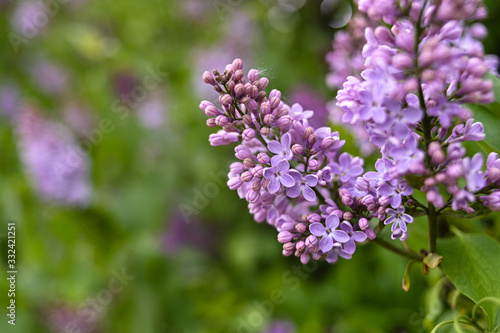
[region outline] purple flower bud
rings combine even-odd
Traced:
[[[261,135],[264,136],[268,136],[270,132],[270,128],[268,127],[262,127],[260,131]]]
[[[493,183],[497,182],[500,178],[500,169],[495,167],[491,167],[493,168],[490,168],[486,171],[486,175],[488,179],[488,183]]]
[[[368,191],[370,187],[370,185],[369,181],[361,177],[359,177],[356,179],[355,188],[361,191]]]
[[[309,127],[305,128],[304,132],[304,136],[305,138],[309,138],[309,136],[314,134],[314,129],[312,127]]]
[[[280,118],[279,119],[277,122],[278,126],[281,128],[285,129],[289,127],[293,122],[293,119],[289,116],[284,116]]]
[[[381,206],[386,207],[390,204],[391,200],[391,198],[387,196],[381,196],[378,201],[378,202]]]
[[[263,176],[263,172],[264,168],[262,166],[259,165],[255,166],[255,167],[252,172],[254,177],[258,178],[262,178]]]
[[[317,142],[317,136],[315,134],[311,134],[307,139],[309,145],[312,146]]]
[[[250,203],[254,203],[260,200],[261,195],[260,191],[257,191],[251,190],[247,192],[246,196],[245,196],[247,201]]]
[[[343,217],[344,220],[349,221],[354,217],[354,214],[352,212],[348,211],[346,212],[344,212]]]
[[[248,128],[244,130],[242,134],[243,139],[246,141],[252,140],[256,135],[256,131],[254,129]]]
[[[446,179],[446,175],[443,173],[439,173],[433,178],[435,179],[437,183],[443,183]]]
[[[414,65],[414,61],[408,54],[404,53],[400,53],[394,56],[393,55],[392,62],[393,66],[401,70],[405,70],[410,68]]]
[[[444,204],[444,202],[442,196],[434,189],[427,192],[427,198],[428,202],[432,203],[436,208],[441,208]]]
[[[276,117],[283,117],[289,114],[288,109],[284,108],[282,108],[276,113]]]
[[[232,67],[233,71],[241,70],[243,67],[243,61],[241,59],[237,58],[235,59],[234,59],[232,63]]]
[[[216,121],[215,118],[209,118],[208,120],[207,118],[206,125],[209,127],[217,127]]]
[[[304,152],[304,148],[299,144],[294,144],[291,149],[292,149],[292,152],[297,155],[303,155]]]
[[[203,100],[200,104],[199,106],[202,111],[205,111],[208,106],[212,106],[214,105],[210,102],[205,100]]]
[[[270,158],[266,153],[262,152],[258,154],[257,157],[258,162],[262,164],[269,164],[270,162]]]
[[[318,245],[318,241],[315,235],[310,235],[306,238],[305,243],[305,245],[310,249],[315,249]]]
[[[484,205],[493,211],[500,211],[500,191],[496,191],[487,196],[480,196],[480,199]]]
[[[320,147],[323,150],[325,150],[329,148],[337,142],[337,139],[334,137],[330,136],[323,139],[321,144]]]
[[[264,78],[259,79],[259,86],[260,90],[264,90],[268,85],[269,84],[269,80],[267,78],[263,77]]]
[[[245,114],[242,118],[245,125],[253,127],[253,121],[251,115],[247,114]]]
[[[235,71],[234,76],[234,80],[237,82],[241,81],[244,77],[244,72],[240,69],[239,69]],[[239,85],[243,86],[243,85],[239,83],[238,85],[237,83],[237,87]]]
[[[234,81],[230,80],[232,81],[230,81],[226,84],[228,91],[233,92],[234,92],[235,86],[236,85]]]
[[[283,250],[288,251],[294,251],[295,249],[295,243],[289,242],[284,244],[283,245]]]
[[[240,177],[238,176],[236,177],[234,177],[228,180],[227,184],[228,186],[231,190],[235,190],[239,188],[242,184],[242,181]]]
[[[302,252],[303,251],[305,250],[306,246],[304,241],[298,241],[296,244],[296,248],[297,250]]]
[[[221,113],[215,106],[211,105],[210,105],[205,108],[205,114],[209,117],[215,117],[221,114]]]
[[[366,231],[369,227],[370,229],[370,225],[367,219],[363,217],[361,219],[360,217],[358,224],[361,230]]]
[[[289,251],[283,250],[282,253],[283,256],[290,256],[295,252],[293,251]]]
[[[309,262],[310,258],[309,254],[304,253],[300,256],[300,260],[303,265],[305,265]]]
[[[245,89],[243,84],[239,83],[237,84],[236,85],[234,90],[236,95],[239,96],[243,96],[245,93]]]
[[[219,101],[222,105],[227,106],[231,105],[233,101],[233,100],[232,96],[228,94],[224,94],[219,97]]]
[[[262,115],[266,115],[271,113],[271,107],[269,103],[267,102],[263,102],[260,106],[260,110],[262,114]]]
[[[215,122],[217,126],[224,126],[228,125],[230,121],[229,120],[226,116],[220,115],[215,118]]]
[[[306,225],[303,223],[297,223],[295,226],[295,230],[300,233],[304,233],[307,229]]]
[[[258,191],[260,190],[262,181],[261,180],[257,180],[252,183],[252,190],[254,191]]]
[[[247,168],[252,168],[256,165],[255,164],[251,158],[245,158],[243,161],[244,166]]]
[[[263,121],[265,125],[268,125],[272,124],[273,120],[274,120],[274,116],[271,114],[267,114],[266,116],[265,114]]]
[[[214,86],[217,84],[213,76],[210,72],[206,71],[205,71],[202,76],[203,81],[207,84]]]
[[[270,105],[273,110],[277,108],[280,104],[281,102],[280,98],[276,97],[273,97],[270,101]]]
[[[321,220],[321,216],[319,214],[315,213],[312,213],[306,216],[308,217],[306,218],[309,223],[311,223],[320,222]]]
[[[248,73],[248,78],[251,82],[255,82],[255,81],[259,80],[259,74],[258,70],[254,69],[251,69]]]
[[[283,231],[279,233],[277,238],[280,243],[286,243],[291,241],[294,236],[293,234],[288,231]]]
[[[241,176],[241,180],[244,182],[250,182],[253,178],[253,176],[251,172],[249,171],[245,171]]]
[[[376,238],[376,234],[374,230],[370,228],[365,231],[365,233],[370,241],[371,240],[372,240]]]
[[[319,169],[319,162],[315,159],[311,159],[308,164],[308,165],[310,169],[315,171]]]

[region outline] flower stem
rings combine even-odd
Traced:
[[[438,215],[437,215],[435,207],[430,203],[429,204],[428,210],[429,210],[427,217],[428,217],[429,229],[429,250],[428,248],[429,253],[435,253],[436,251],[436,244],[438,229]]]
[[[372,242],[379,245],[392,252],[408,258],[410,259],[414,259],[420,261],[424,260],[423,259],[420,255],[411,250],[402,248],[394,245],[380,238],[376,238],[370,241]]]

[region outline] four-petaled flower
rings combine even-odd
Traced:
[[[352,255],[342,248],[342,244],[338,242],[337,242],[333,244],[332,248],[326,257],[326,261],[329,263],[335,263],[338,259],[339,256],[345,259],[351,259]]]
[[[271,158],[271,164],[274,165],[282,160],[289,160],[293,158],[293,153],[290,147],[291,145],[291,136],[288,132],[281,137],[281,142],[273,140],[268,143],[268,148],[272,153],[277,154]]]
[[[305,177],[299,172],[295,170],[290,170],[289,174],[293,177],[295,181],[295,185],[286,189],[286,195],[291,198],[295,198],[299,196],[301,192],[307,201],[316,201],[316,193],[310,188],[317,185],[318,181],[318,177],[314,175],[306,175]]]
[[[393,208],[396,208],[400,206],[402,202],[402,196],[407,196],[413,194],[413,188],[404,180],[393,180],[390,185],[384,184],[379,187],[378,192],[382,195],[391,198],[391,202],[390,203]]]
[[[345,221],[341,223],[340,228],[348,234],[350,239],[344,244],[344,249],[348,254],[352,254],[355,252],[356,248],[355,241],[358,242],[362,242],[366,240],[367,236],[364,232],[360,231],[354,231],[352,225],[348,222]]]
[[[269,193],[273,194],[277,192],[280,187],[280,183],[286,187],[290,187],[295,185],[295,180],[288,173],[290,166],[287,160],[282,160],[276,163],[272,163],[272,167],[264,169],[264,177],[270,181],[268,187]]]
[[[320,249],[324,254],[331,250],[335,242],[345,243],[349,241],[350,237],[345,231],[341,230],[336,230],[340,223],[338,216],[334,214],[330,214],[326,219],[325,223],[326,227],[322,224],[318,222],[312,223],[309,228],[310,232],[314,235],[318,237],[322,237],[319,244]]]
[[[392,223],[392,226],[391,231],[393,232],[399,227],[403,232],[407,232],[407,223],[412,223],[414,222],[414,218],[408,214],[405,213],[405,208],[402,204],[402,206],[399,206],[396,210],[389,208],[385,211],[390,215],[385,221],[384,224],[387,225]]]
[[[346,153],[342,153],[339,158],[339,163],[332,163],[331,167],[332,169],[332,173],[337,174],[342,182],[347,183],[352,178],[357,179],[355,178],[363,173],[362,162],[359,158],[354,158],[350,155]]]

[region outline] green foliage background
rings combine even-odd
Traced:
[[[183,204],[193,208],[201,190],[214,183],[210,173],[226,172],[233,153],[229,147],[209,147],[207,140],[212,130],[203,125],[207,117],[197,108],[201,97],[193,86],[198,77],[196,54],[218,48],[224,53],[224,40],[229,38],[229,23],[236,14],[246,16],[255,29],[231,37],[240,43],[247,69],[254,67],[266,70],[271,80],[270,88],[278,88],[287,96],[299,84],[311,86],[327,101],[336,95],[326,88],[324,54],[330,50],[334,30],[327,25],[331,14],[320,14],[320,1],[310,1],[284,21],[286,33],[269,18],[274,1],[197,1],[204,9],[199,17],[187,15],[184,1],[87,0],[80,5],[62,4],[46,25],[44,33],[23,43],[17,53],[8,39],[15,2],[3,1],[0,16],[1,70],[0,83],[17,85],[23,101],[35,106],[48,118],[64,122],[62,111],[65,102],[71,101],[90,109],[95,120],[110,118],[116,128],[90,149],[93,195],[90,205],[86,209],[66,208],[37,197],[20,161],[17,133],[7,117],[0,120],[0,310],[0,332],[64,332],[63,328],[54,324],[54,313],[61,309],[70,314],[68,322],[84,318],[78,312],[106,290],[116,271],[124,270],[134,278],[97,311],[99,317],[91,332],[245,332],[245,327],[260,332],[275,319],[291,321],[298,332],[386,333],[391,332],[426,332],[436,323],[453,315],[449,301],[449,286],[437,269],[425,278],[420,267],[413,267],[410,292],[400,289],[406,260],[371,245],[362,246],[353,259],[332,266],[323,262],[303,267],[297,258],[283,258],[274,228],[254,223],[243,200],[220,184],[217,193],[183,224],[194,236],[173,253],[166,250],[165,239]],[[142,127],[134,115],[120,120],[110,107],[117,97],[113,90],[113,76],[124,72],[141,79],[150,65],[168,74],[160,88],[166,99],[166,124],[157,130]],[[65,96],[54,96],[43,93],[30,76],[28,68],[36,59],[48,59],[65,68],[70,77]],[[6,238],[9,221],[17,222],[16,249],[18,268],[16,297],[17,313],[15,328],[7,324]],[[490,0],[489,36],[486,42],[487,53],[499,53],[500,30],[496,25],[500,4]],[[498,239],[500,232],[497,215],[480,220],[460,222],[465,229],[487,231]],[[423,221],[414,225],[409,243],[417,247],[425,243],[426,227]],[[206,238],[213,240],[206,248]]]

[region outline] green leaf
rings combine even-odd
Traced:
[[[478,121],[482,123],[484,127],[484,132],[486,135],[484,142],[496,151],[500,150],[500,118],[496,117],[500,115],[500,114],[496,115],[485,106],[472,104],[467,104],[468,108],[473,111],[475,121]]]
[[[495,96],[495,100],[496,102],[500,102],[500,78],[493,74],[489,73],[487,75],[486,73],[485,79],[487,79],[492,80],[494,85],[493,90]]]
[[[488,236],[480,234],[465,234],[457,232],[457,237],[450,239],[443,239],[438,242],[439,253],[443,255],[441,266],[444,272],[453,284],[465,295],[475,302],[477,302],[486,297],[500,297],[500,244],[494,239]],[[488,302],[481,305],[489,319],[490,330],[494,327],[495,321],[495,316],[498,305]]]

